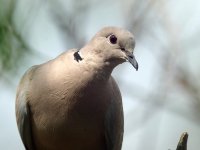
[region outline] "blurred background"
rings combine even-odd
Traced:
[[[127,29],[134,33],[136,41],[135,55],[139,64],[139,71],[137,72],[130,64],[126,63],[119,66],[114,70],[113,74],[122,92],[125,118],[125,132],[122,150],[175,150],[181,133],[186,131],[189,133],[188,150],[197,150],[200,146],[200,58],[200,0],[170,0],[166,1],[162,0],[109,0],[105,1],[89,0],[22,0],[0,0],[0,150],[24,150],[17,128],[15,118],[15,97],[17,85],[21,77],[28,68],[33,65],[42,63],[57,56],[62,52],[72,48],[80,48],[100,29],[105,26],[119,26]]]

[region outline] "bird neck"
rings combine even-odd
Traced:
[[[93,79],[103,81],[107,81],[110,77],[113,69],[108,62],[103,62],[91,59],[88,59],[83,62],[86,64],[84,70],[90,72],[90,73],[93,77]]]
[[[111,63],[105,59],[104,58],[100,53],[97,54],[94,49],[91,49],[91,47],[87,46],[83,48],[79,51],[79,54],[82,59],[80,62],[80,63],[84,64],[82,65],[85,72],[86,71],[87,71],[91,73],[94,77],[96,80],[96,78],[102,80],[108,80],[110,77],[113,70],[116,65]]]

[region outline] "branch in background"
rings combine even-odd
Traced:
[[[200,108],[200,99],[199,86],[200,88],[199,82],[194,82],[198,80],[199,79],[195,79],[195,77],[192,73],[187,70],[183,69],[183,67],[181,68],[182,67],[177,68],[179,69],[179,71],[176,76],[176,78],[177,84],[181,85],[185,90],[185,91],[189,93],[194,100],[196,100],[196,101]]]
[[[66,43],[68,44],[68,45],[66,45],[67,48],[71,47],[75,47],[79,48],[82,47],[85,42],[85,37],[81,35],[85,35],[84,30],[82,30],[87,23],[87,21],[86,19],[89,11],[91,7],[91,1],[89,0],[85,1],[81,1],[77,2],[78,1],[72,1],[71,4],[71,8],[74,8],[72,9],[66,9],[66,6],[62,4],[62,1],[50,1],[50,12],[52,16],[52,18],[60,31],[62,32],[63,40],[71,41]],[[69,45],[70,44],[71,42],[71,45]]]

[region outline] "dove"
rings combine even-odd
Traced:
[[[105,27],[98,31],[94,36],[86,45],[79,49],[72,49],[64,52],[55,58],[42,64],[34,66],[27,70],[20,81],[17,89],[16,100],[16,120],[21,138],[26,150],[120,150],[122,146],[124,127],[123,107],[122,98],[118,85],[111,75],[114,68],[120,64],[126,62],[130,62],[135,69],[138,70],[138,64],[133,53],[135,45],[135,40],[132,33],[122,28],[116,27]]]

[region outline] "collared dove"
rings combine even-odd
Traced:
[[[120,150],[122,145],[123,133],[123,113],[122,100],[119,88],[111,75],[112,70],[119,64],[128,61],[138,70],[138,64],[133,54],[135,44],[134,37],[129,31],[116,27],[105,27],[98,32],[81,50],[73,49],[63,53],[54,59],[42,64],[31,67],[24,75],[21,80],[17,90],[16,103],[16,115],[19,132],[24,145],[27,150]]]

